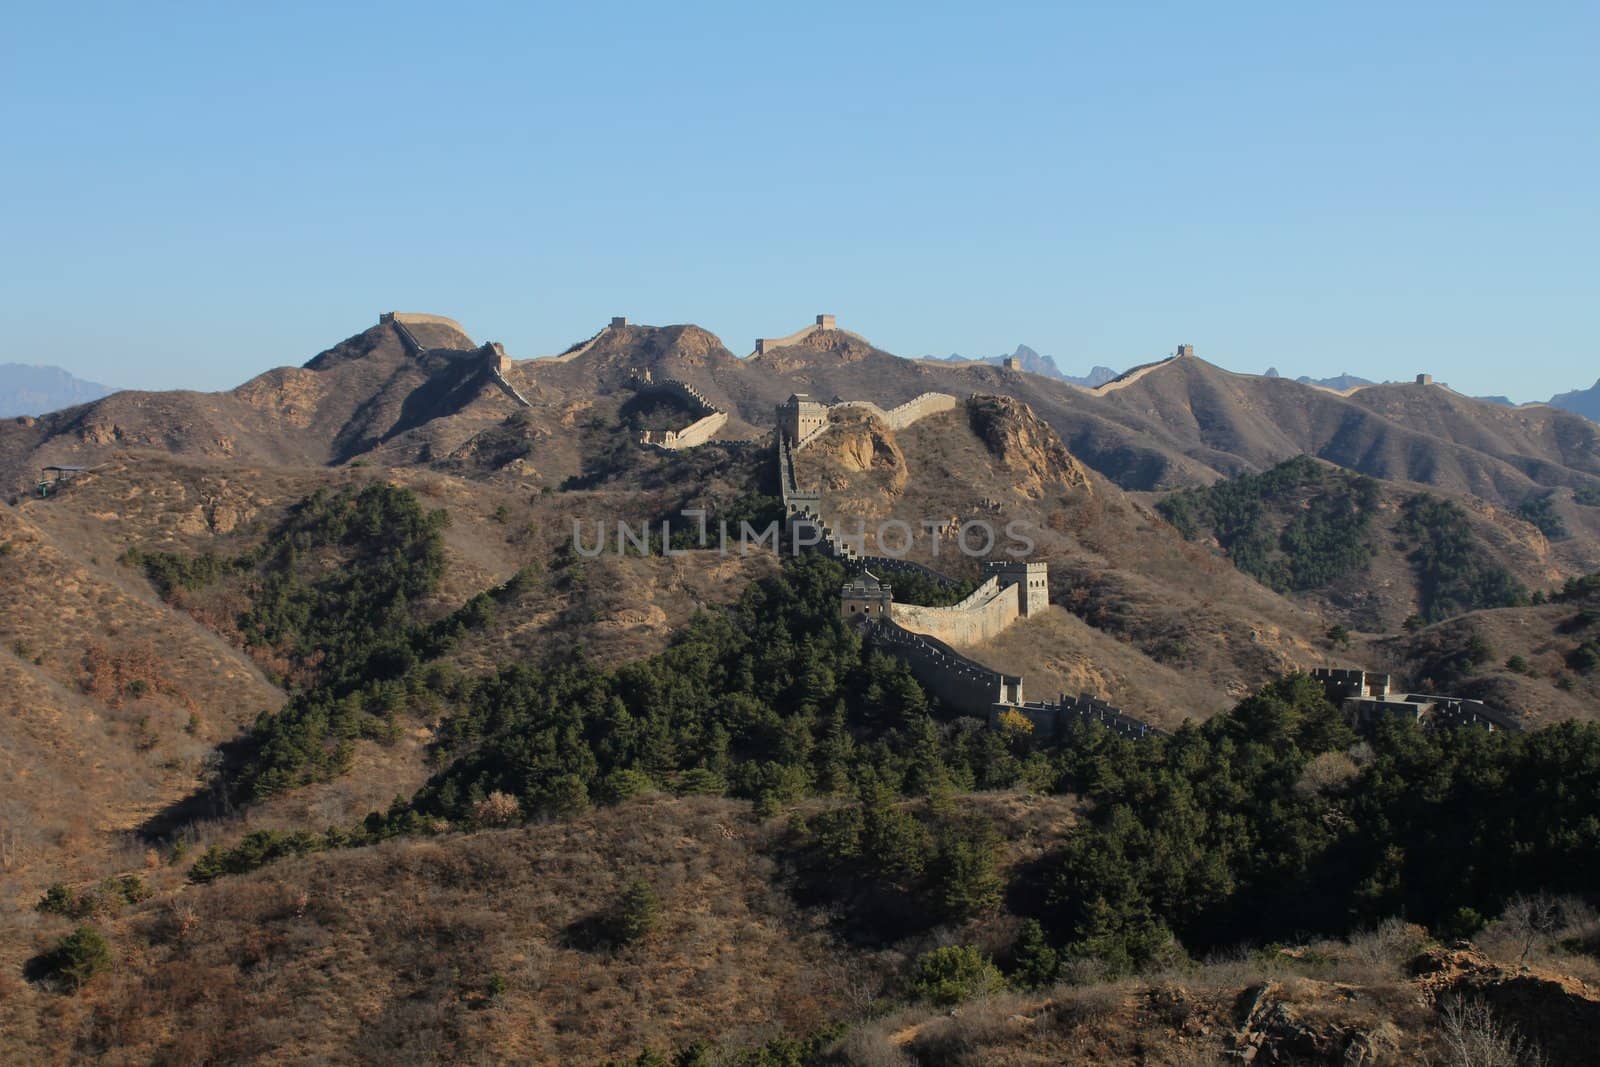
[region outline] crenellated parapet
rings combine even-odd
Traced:
[[[1312,679],[1321,685],[1329,701],[1340,708],[1347,720],[1357,727],[1366,727],[1380,721],[1393,719],[1416,722],[1425,728],[1475,726],[1491,730],[1520,731],[1522,727],[1515,717],[1475,699],[1442,695],[1398,692],[1393,689],[1391,675],[1346,668],[1315,668],[1310,672]]]
[[[867,412],[881,421],[892,430],[901,430],[927,416],[952,409],[958,404],[955,397],[945,393],[928,392],[887,411],[871,401],[841,401],[830,405],[813,400],[806,394],[793,394],[775,409],[780,434],[786,436],[793,450],[797,452],[829,430],[831,412],[855,409]]]
[[[1003,714],[1021,715],[1031,726],[1035,736],[1046,739],[1060,739],[1074,723],[1090,723],[1104,727],[1123,737],[1135,740],[1164,735],[1164,731],[1149,723],[1128,715],[1106,702],[1085,694],[1075,697],[1063,693],[1056,702],[1030,702],[1017,705],[1009,705],[999,702],[992,706],[988,717],[991,727],[1001,727]]]
[[[1017,706],[1022,704],[1022,677],[993,670],[966,657],[938,639],[906,630],[892,619],[880,617],[865,623],[867,636],[874,644],[905,662],[919,682],[947,708],[957,713],[987,719],[995,704]]]
[[[634,371],[629,382],[639,395],[655,394],[673,397],[690,408],[697,417],[690,425],[678,430],[645,430],[641,435],[641,443],[667,450],[678,450],[704,444],[726,425],[730,415],[717,407],[697,389],[689,383],[676,379],[654,379],[649,370]]]

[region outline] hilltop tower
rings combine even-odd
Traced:
[[[986,566],[990,575],[997,578],[1002,588],[1013,585],[1018,586],[1018,602],[1020,613],[1023,617],[1030,617],[1047,609],[1049,605],[1048,574],[1048,564],[1044,562],[1000,562],[992,561]]]
[[[1176,356],[1181,357],[1187,356],[1192,358],[1195,354],[1195,347],[1191,344],[1180,344],[1177,348]]]
[[[827,406],[811,400],[807,394],[792,394],[785,403],[777,406],[778,425],[781,433],[796,445],[828,422]]]

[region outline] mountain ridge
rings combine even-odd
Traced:
[[[77,377],[59,366],[40,364],[0,363],[0,418],[38,415],[99,399],[115,391],[112,387]]]

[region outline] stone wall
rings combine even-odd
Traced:
[[[915,678],[937,698],[945,709],[961,714],[987,719],[995,703],[1020,705],[1022,701],[1021,677],[1004,674],[970,660],[936,639],[906,630],[890,619],[871,622],[868,634],[870,640],[906,663]]]
[[[958,645],[974,645],[990,639],[998,635],[1020,616],[1019,588],[1014,584],[1002,585],[997,577],[991,577],[967,598],[958,604],[947,607],[934,607],[897,603],[891,607],[891,616],[895,622],[907,630],[932,637],[942,642]]]
[[[871,401],[844,401],[831,407],[835,409],[852,408],[867,411],[882,421],[891,430],[904,429],[924,417],[954,408],[958,402],[955,397],[945,393],[929,392],[920,395],[907,402],[887,411]]]
[[[1338,706],[1349,721],[1357,727],[1366,727],[1388,718],[1418,722],[1426,728],[1472,726],[1513,731],[1522,730],[1522,725],[1514,716],[1474,699],[1439,695],[1395,692],[1389,675],[1355,669],[1333,668],[1315,668],[1309,673],[1321,685],[1329,701]]]
[[[380,315],[380,322],[396,322],[410,326],[421,325],[436,325],[449,327],[464,335],[467,333],[458,321],[448,317],[421,313],[408,313],[396,311]]]
[[[1033,726],[1035,737],[1048,740],[1059,739],[1075,722],[1095,723],[1132,740],[1164,734],[1159,728],[1123,713],[1112,705],[1086,694],[1075,697],[1062,694],[1058,702],[1031,702],[1015,706],[999,703],[992,706],[989,717],[990,727],[999,727],[1002,714],[1009,712],[1021,715]]]
[[[775,338],[757,338],[753,355],[759,356],[778,349],[800,343],[816,333],[826,331],[835,331],[868,344],[865,338],[848,330],[839,330],[834,315],[817,315],[814,323],[783,337]]]
[[[728,421],[728,413],[719,409],[692,385],[676,379],[653,380],[647,377],[635,377],[633,387],[641,394],[655,393],[673,396],[691,408],[699,418],[688,426],[678,430],[645,430],[641,436],[641,443],[669,450],[674,450],[697,446],[708,442]]]
[[[676,450],[701,445],[710,440],[726,423],[729,417],[726,412],[714,411],[681,430],[643,431],[642,443],[669,450]]]
[[[379,323],[393,325],[412,356],[419,356],[434,350],[462,351],[474,348],[469,335],[457,321],[447,317],[420,313],[388,312],[379,314]],[[465,350],[461,345],[462,339],[468,343]]]
[[[677,379],[664,379],[656,380],[636,378],[633,383],[634,388],[640,395],[651,394],[665,394],[675,397],[690,407],[699,418],[715,413],[720,410],[692,385]]]
[[[835,410],[850,409],[865,411],[884,423],[890,430],[901,430],[929,415],[952,409],[958,404],[956,398],[948,394],[928,391],[888,411],[870,401],[842,401],[831,406],[812,401],[806,394],[796,394],[777,407],[779,434],[788,437],[792,450],[798,451],[827,431],[830,425],[828,414]]]

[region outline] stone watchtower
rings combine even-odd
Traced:
[[[847,620],[866,618],[889,618],[892,599],[892,586],[882,582],[869,571],[863,570],[861,574],[850,579],[841,587],[840,618]]]
[[[990,576],[998,578],[1001,587],[1018,585],[1018,602],[1020,614],[1024,617],[1030,617],[1046,610],[1049,605],[1048,564],[1044,562],[991,562],[986,566]]]
[[[798,443],[827,423],[827,405],[810,400],[808,394],[793,394],[786,402],[777,407],[778,423],[780,430],[791,442]]]
[[[1193,357],[1195,354],[1195,347],[1191,344],[1181,344],[1177,346],[1176,356],[1181,357]]]

